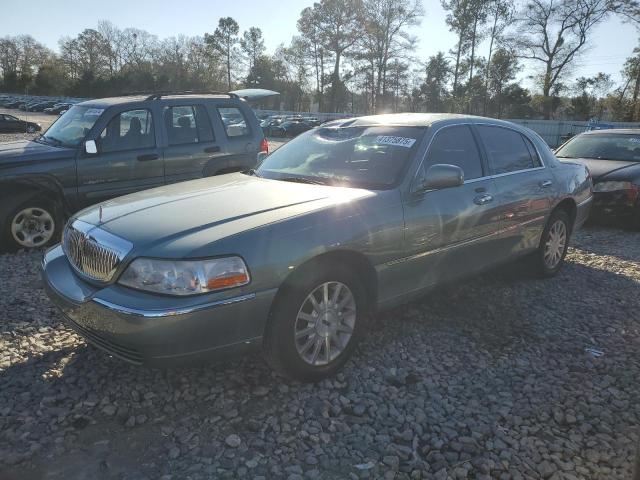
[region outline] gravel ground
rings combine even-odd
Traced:
[[[443,289],[408,307],[379,315],[354,358],[337,378],[314,385],[291,384],[275,376],[257,355],[222,365],[164,371],[129,366],[94,349],[69,330],[44,295],[38,273],[41,253],[0,255],[0,479],[48,478],[81,479],[319,478],[476,478],[629,479],[640,436],[640,318],[640,234],[593,226],[576,234],[566,267],[554,280],[534,280],[523,275],[517,266],[507,267],[459,285]]]

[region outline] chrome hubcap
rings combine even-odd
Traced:
[[[29,248],[39,247],[45,245],[53,236],[55,229],[55,223],[51,214],[43,209],[34,207],[24,209],[14,216],[11,225],[11,232],[14,239],[19,245]]]
[[[298,354],[306,363],[316,366],[326,365],[337,358],[346,348],[353,334],[356,320],[356,305],[354,296],[347,286],[339,282],[327,282],[317,287],[307,296],[298,313],[295,324],[295,343]]]
[[[565,248],[567,237],[567,233],[565,223],[558,219],[550,228],[545,246],[544,255],[544,261],[547,267],[551,269],[555,268],[561,260]]]

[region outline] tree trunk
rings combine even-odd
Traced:
[[[552,60],[549,60],[547,64],[544,80],[543,91],[543,111],[544,119],[547,120],[551,119],[551,98],[550,94],[552,86],[551,83],[551,76]]]
[[[497,28],[498,18],[498,14],[494,18],[494,24],[492,28],[488,55],[486,67],[485,72],[485,88],[483,106],[483,115],[486,116],[487,112],[488,101],[489,91],[488,93],[489,75],[494,41]]]
[[[231,86],[231,68],[230,53],[230,49],[227,49],[227,73],[228,87],[228,91],[231,91],[232,87]]]

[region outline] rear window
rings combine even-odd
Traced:
[[[300,178],[326,184],[376,189],[390,188],[399,182],[412,159],[424,134],[424,129],[419,127],[374,126],[376,127],[328,127],[312,130],[298,137],[281,147],[265,159],[258,170],[258,174],[267,178],[280,179]]]
[[[587,135],[589,134],[576,136],[556,152],[556,156],[560,158],[588,158],[606,160],[612,160],[640,162],[640,134],[636,135],[622,134],[607,134]]]
[[[533,158],[524,138],[519,132],[505,128],[494,126],[479,125],[477,128],[488,155],[492,174],[501,174],[519,171],[538,167],[541,166],[535,162],[540,160]]]

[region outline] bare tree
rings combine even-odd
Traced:
[[[251,27],[250,29],[244,32],[240,44],[242,49],[247,56],[249,63],[249,70],[250,72],[257,60],[265,51],[265,47],[261,29],[256,27]]]
[[[487,9],[489,20],[491,26],[489,32],[489,47],[487,59],[487,66],[491,65],[492,57],[495,45],[499,43],[502,35],[512,20],[515,13],[513,1],[508,0],[490,0]],[[483,115],[486,115],[488,96],[489,68],[485,68],[485,96],[483,104]]]
[[[544,119],[550,119],[552,109],[551,94],[556,85],[575,60],[588,41],[593,28],[602,22],[612,11],[614,6],[610,0],[529,0],[519,14],[518,25],[519,34],[511,39],[520,51],[519,55],[523,58],[539,63],[542,67],[541,84],[543,99]]]

